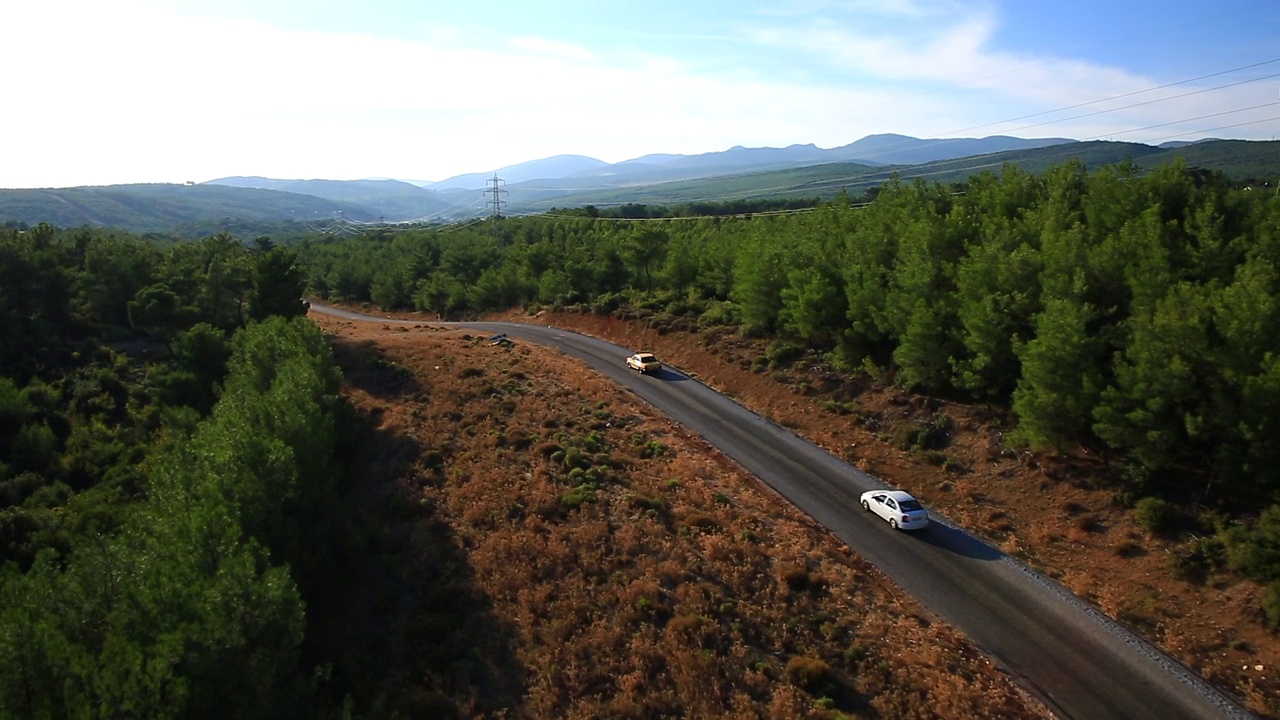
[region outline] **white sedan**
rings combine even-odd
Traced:
[[[641,373],[657,373],[661,371],[661,363],[652,353],[644,352],[637,352],[626,359],[627,366]]]
[[[864,509],[874,512],[887,521],[894,529],[919,529],[929,525],[928,511],[909,493],[899,490],[873,490],[861,494],[861,503]]]

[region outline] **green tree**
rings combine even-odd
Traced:
[[[644,282],[645,292],[649,293],[653,291],[652,274],[652,268],[665,256],[669,239],[667,231],[645,228],[629,238],[623,246],[623,252],[624,256]]]
[[[787,284],[781,291],[782,307],[780,311],[782,328],[816,347],[830,347],[842,331],[847,311],[844,290],[833,266],[824,268],[794,269],[788,273]]]
[[[227,364],[231,355],[230,344],[222,331],[206,323],[199,323],[188,330],[178,333],[171,345],[173,371],[159,377],[158,382],[164,389],[165,400],[169,404],[189,406],[197,410],[202,416],[210,412],[220,392],[220,386],[227,373]]]
[[[1016,344],[1029,340],[1033,330],[1032,319],[1038,307],[1039,257],[1035,250],[1020,240],[1015,233],[996,232],[996,237],[975,245],[957,267],[957,318],[963,354],[955,364],[956,385],[972,393],[974,397],[990,401],[1008,401],[1022,371],[1015,349]]]
[[[309,305],[302,299],[306,289],[305,275],[294,253],[286,248],[276,246],[265,252],[259,252],[254,256],[252,282],[248,300],[250,319],[262,320],[272,316],[280,316],[285,318],[298,317],[306,314]]]
[[[1070,442],[1087,442],[1091,437],[1092,412],[1106,383],[1098,364],[1101,360],[1098,342],[1088,334],[1087,327],[1093,316],[1092,309],[1070,298],[1050,298],[1034,319],[1035,337],[1015,348],[1022,368],[1022,374],[1013,395],[1013,409],[1019,421],[1014,439],[1037,448],[1053,447],[1062,448]]]
[[[130,324],[135,330],[166,339],[171,338],[194,323],[197,316],[196,308],[183,304],[182,299],[164,284],[157,284],[142,288],[134,298],[127,303],[127,312]]]
[[[1171,288],[1168,295],[1149,313],[1144,312],[1130,318],[1129,343],[1116,361],[1114,382],[1104,391],[1095,412],[1095,433],[1114,448],[1121,449],[1150,471],[1156,471],[1204,453],[1211,427],[1206,427],[1210,405],[1208,396],[1215,381],[1210,363],[1210,310],[1205,291],[1186,282]]]
[[[786,281],[787,265],[782,247],[763,232],[757,232],[746,238],[739,244],[733,272],[734,282],[731,298],[739,307],[744,328],[750,331],[768,333],[773,332],[776,327],[782,306],[782,290]]]
[[[247,251],[235,238],[226,233],[220,233],[193,243],[177,244],[170,249],[160,275],[160,282],[179,296],[182,305],[194,307],[198,318],[224,330],[232,330],[244,324],[247,295],[253,283],[253,268]]]

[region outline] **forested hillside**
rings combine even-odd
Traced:
[[[762,369],[798,360],[947,401],[985,405],[1008,421],[1010,447],[1101,457],[1108,487],[1152,533],[1186,539],[1169,570],[1187,578],[1210,571],[1248,577],[1268,586],[1256,622],[1280,628],[1280,203],[1274,193],[1242,189],[1222,175],[1174,163],[1146,173],[1129,164],[1092,169],[1071,161],[1035,175],[1011,165],[952,185],[894,180],[864,197],[736,214],[708,203],[700,216],[673,217],[654,208],[586,209],[428,229],[376,229],[357,237],[316,236],[287,246],[218,234],[196,242],[160,243],[113,230],[37,227],[0,233],[0,716],[386,716],[387,691],[405,692],[406,650],[388,627],[346,627],[350,609],[380,619],[415,585],[422,626],[413,627],[422,688],[404,707],[455,707],[436,693],[457,671],[477,698],[486,681],[469,646],[441,623],[462,616],[454,586],[424,587],[389,545],[386,528],[430,510],[371,492],[369,478],[354,478],[370,430],[338,396],[341,377],[325,339],[302,315],[304,294],[455,319],[520,307],[570,308],[760,339],[769,349],[750,366]],[[394,365],[357,360],[381,371],[371,393],[406,381]],[[443,541],[429,553],[447,578],[459,564]],[[425,473],[444,479],[444,455],[423,460]],[[829,411],[856,416],[857,408],[832,396]],[[498,434],[492,450],[524,442]]]
[[[1280,446],[1275,439],[1280,417],[1280,204],[1273,194],[1237,188],[1223,176],[1174,163],[1145,174],[1129,163],[1089,171],[1077,160],[1035,176],[1012,166],[953,185],[893,181],[864,203],[842,197],[812,211],[683,219],[617,219],[562,213],[444,229],[305,243],[296,248],[309,266],[311,289],[321,297],[420,310],[451,317],[527,304],[589,306],[600,312],[658,313],[706,325],[730,325],[774,339],[777,356],[815,355],[840,368],[924,393],[1005,408],[1016,428],[1009,442],[1039,450],[1086,448],[1107,458],[1119,500],[1135,504],[1160,532],[1193,531],[1211,537],[1188,563],[1231,566],[1264,582],[1280,583],[1280,557],[1273,552],[1280,529]],[[1280,584],[1274,584],[1266,602],[1268,622],[1280,626]],[[1254,524],[1238,525],[1270,506]]]
[[[25,233],[6,231],[0,241],[0,717],[313,717],[322,685],[304,643],[305,609],[324,582],[323,566],[342,545],[334,536],[334,496],[344,487],[336,453],[343,414],[337,396],[340,379],[322,335],[303,316],[302,279],[292,253],[263,239],[250,249],[226,235],[163,249],[134,237],[84,231],[65,233],[43,224]]]
[[[1043,713],[969,643],[877,579],[870,564],[840,552],[835,543],[634,403],[597,378],[589,389],[563,385],[567,363],[553,353],[492,347],[460,332],[429,340],[402,335],[417,371],[357,342],[335,348],[304,312],[305,275],[294,251],[261,237],[247,244],[223,234],[192,243],[163,244],[111,231],[42,226],[0,236],[0,718],[120,717],[185,718],[650,717],[694,708],[707,717],[842,717],[847,712],[910,714],[939,701],[956,716],[1038,717]],[[624,526],[617,536],[582,545],[581,537]],[[886,635],[909,639],[917,654],[884,644]]]

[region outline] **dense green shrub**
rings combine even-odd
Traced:
[[[1272,505],[1262,512],[1256,521],[1248,526],[1236,526],[1227,531],[1226,536],[1228,561],[1232,569],[1263,583],[1280,580],[1280,505]]]
[[[1170,535],[1179,528],[1182,517],[1177,507],[1165,499],[1157,497],[1145,497],[1137,501],[1134,507],[1135,521],[1148,532],[1154,535]]]

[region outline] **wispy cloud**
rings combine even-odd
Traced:
[[[519,51],[527,51],[536,54],[580,62],[593,62],[599,59],[596,53],[578,44],[557,41],[545,38],[531,37],[516,37],[511,42],[511,47]]]
[[[1156,81],[1086,60],[1010,51],[998,45],[1003,19],[994,4],[927,0],[778,3],[660,36],[659,26],[609,27],[609,33],[560,34],[554,22],[509,35],[419,16],[414,30],[388,38],[365,33],[290,29],[261,20],[186,12],[173,0],[46,0],[0,5],[0,27],[19,28],[0,45],[0,63],[10,69],[5,88],[23,104],[0,119],[8,157],[0,169],[0,187],[22,185],[109,182],[203,180],[231,174],[339,178],[373,176],[433,179],[564,153],[579,153],[614,162],[653,152],[700,153],[736,146],[842,145],[874,132],[895,132],[931,137],[974,127],[989,135],[1019,126],[1014,118],[1149,87]],[[1042,127],[1052,116],[1033,120],[1034,135],[1093,136],[1159,122],[1172,114],[1166,106]],[[1183,117],[1197,115],[1206,97],[1188,101]]]

